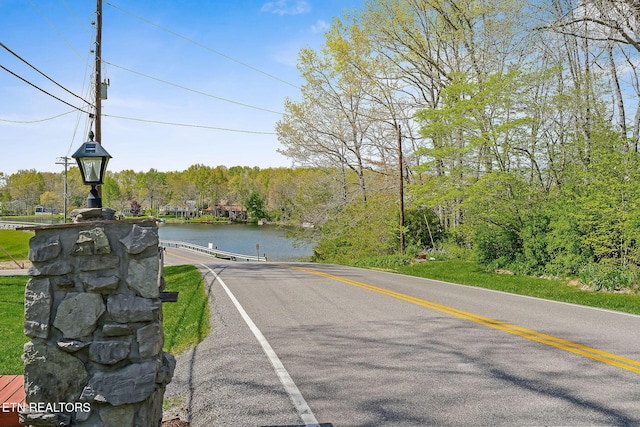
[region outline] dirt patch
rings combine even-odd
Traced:
[[[31,262],[27,260],[18,260],[17,263],[12,261],[0,261],[0,270],[8,270],[23,269],[27,269],[31,266]]]
[[[567,282],[567,285],[570,287],[578,288],[585,291],[591,290],[591,288],[587,285],[583,283],[578,279],[572,279]]]

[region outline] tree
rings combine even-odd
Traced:
[[[640,87],[635,67],[640,49],[640,10],[634,0],[559,0],[550,2],[549,13],[545,18],[549,21],[541,23],[539,29],[553,32],[563,37],[566,51],[576,51],[575,46],[582,46],[582,54],[573,58],[572,62],[583,59],[585,70],[588,74],[592,68],[607,70],[613,92],[614,116],[617,121],[622,139],[629,139],[625,148],[637,151],[640,138],[638,128],[640,124]],[[634,81],[624,77],[630,70]],[[629,105],[633,105],[636,110],[635,116],[630,111]],[[627,93],[633,93],[636,97],[629,97]]]
[[[0,215],[5,214],[9,211],[9,206],[8,204],[11,200],[11,195],[8,186],[7,181],[7,177],[4,173],[0,172]]]
[[[249,218],[253,222],[257,222],[261,219],[269,217],[265,210],[265,205],[264,200],[261,195],[257,191],[253,191],[250,195],[245,204]]]
[[[44,179],[41,173],[37,172],[34,168],[30,170],[20,170],[16,173],[9,176],[8,181],[9,189],[12,199],[22,201],[23,214],[27,213],[32,215],[35,210],[35,207],[38,203],[41,195],[44,189]]]
[[[214,194],[216,182],[216,177],[220,175],[210,167],[202,164],[196,164],[189,167],[184,173],[185,179],[190,183],[195,186],[195,198],[198,208],[206,208],[211,204],[215,204],[218,200],[212,200],[212,195]]]
[[[117,181],[109,176],[107,176],[103,185],[102,186],[102,192],[103,206],[114,206],[120,201],[121,197],[121,192],[119,187]]]
[[[566,0],[559,4],[563,4],[563,15],[550,24],[547,28],[551,28],[558,32],[585,39],[602,42],[612,42],[618,44],[629,45],[640,53],[640,9],[636,1],[632,0]]]
[[[188,181],[184,172],[169,172],[167,175],[167,185],[169,189],[170,198],[169,201],[176,209],[177,207],[176,213],[181,208],[186,215],[189,206],[188,203],[189,200],[197,200],[196,185]]]
[[[140,190],[140,195],[149,201],[149,208],[152,215],[157,214],[158,206],[164,204],[168,198],[168,191],[166,179],[166,174],[157,170],[152,168],[148,172],[138,175],[138,187]]]
[[[51,212],[58,209],[62,208],[62,198],[61,194],[50,191],[46,191],[40,195],[39,201],[41,205],[46,208]]]
[[[352,69],[340,67],[337,59],[329,49],[319,53],[309,49],[303,49],[300,54],[298,66],[306,83],[302,89],[302,101],[296,103],[286,99],[285,106],[286,114],[276,126],[279,141],[285,146],[280,152],[300,165],[338,168],[343,176],[343,193],[346,199],[350,193],[346,179],[347,170],[353,171],[358,178],[359,195],[365,202],[367,198],[367,184],[365,178],[365,170],[372,170],[377,161],[374,145],[368,135],[368,131],[373,122],[366,100],[367,87],[370,83],[365,80],[354,78]]]

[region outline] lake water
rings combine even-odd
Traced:
[[[301,245],[293,239],[286,237],[286,232],[281,228],[273,225],[229,224],[162,224],[158,227],[160,240],[170,240],[181,241],[207,247],[211,244],[221,250],[246,255],[257,255],[256,245],[259,245],[259,253],[261,257],[265,253],[269,261],[306,261],[312,254],[312,245],[306,244]]]

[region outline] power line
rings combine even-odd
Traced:
[[[216,50],[167,28],[127,11],[106,1],[107,5],[119,11],[168,33],[180,38],[186,41],[211,52],[233,62],[234,62],[243,66],[280,82],[298,89],[301,89],[296,85],[258,68],[243,62],[230,56]]]
[[[131,73],[169,85],[185,90],[202,95],[216,99],[226,102],[231,103],[253,109],[264,111],[275,114],[281,115],[285,114],[284,113],[277,111],[255,106],[224,98],[190,88],[155,77],[111,63],[107,61],[103,60],[103,62],[114,67],[127,71]]]
[[[242,133],[270,135],[277,135],[273,132],[255,131],[236,129],[217,127],[204,125],[177,123],[135,118],[120,116],[103,114],[103,116],[127,120],[183,127],[190,127]],[[266,111],[278,114],[282,113],[229,100],[198,91],[149,76],[112,64],[111,65],[168,84],[197,93],[234,103],[248,107]],[[5,67],[0,65],[1,68],[29,85],[51,97],[83,113],[92,114],[67,102],[34,84]],[[29,65],[41,74],[87,104],[92,106],[92,104],[63,87],[14,53],[10,49],[0,42],[1,46]],[[41,122],[54,119],[73,112],[71,111],[51,117],[43,119],[28,121],[21,121],[5,119],[0,119],[0,121],[5,122],[28,124]]]
[[[32,83],[15,73],[0,64],[0,67],[9,73],[26,83],[40,91],[70,107],[82,112],[87,113],[87,111],[82,110],[82,109],[71,104],[50,93],[36,85]]]
[[[84,24],[78,17],[71,7],[69,6],[65,0],[61,0],[61,1],[65,7],[73,17],[79,25],[87,35],[87,36],[91,37],[91,33],[87,29]]]
[[[200,128],[224,131],[253,134],[276,135],[274,132],[254,131],[246,130],[215,127],[206,125],[190,124],[178,123],[136,118],[113,115],[103,114],[103,117],[109,117],[124,120],[134,121],[174,126]],[[0,118],[0,122],[4,122],[24,124],[29,124],[41,122],[54,119],[74,112],[74,110],[44,119],[28,121],[21,121],[5,119]]]
[[[85,60],[80,54],[63,35],[47,17],[38,7],[32,0],[29,0],[29,2],[32,6],[58,35],[76,55],[82,60]]]
[[[50,77],[33,65],[16,53],[6,46],[4,43],[0,42],[0,46],[6,50],[34,70],[56,85],[75,97],[81,100],[90,106],[90,103],[63,86],[59,83]]]
[[[42,119],[41,119],[26,121],[13,120],[5,119],[0,118],[0,122],[5,122],[23,124],[29,124],[43,122],[55,119],[74,112],[77,110],[72,110],[55,116]]]
[[[235,129],[217,127],[204,125],[188,124],[162,121],[143,119],[112,115],[104,114],[103,113],[103,117],[110,117],[125,120],[136,121],[141,122],[158,124],[175,126],[184,127],[188,127],[209,129],[232,132],[253,134],[272,135],[277,135],[273,132],[255,131]]]

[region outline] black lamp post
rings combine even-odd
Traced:
[[[111,157],[108,152],[104,149],[100,143],[93,141],[94,135],[90,130],[89,135],[90,141],[84,143],[72,156],[77,161],[84,185],[91,185],[91,189],[87,199],[87,208],[102,208],[102,199],[95,186],[104,184],[104,178],[108,161]]]

